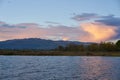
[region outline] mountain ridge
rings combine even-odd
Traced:
[[[66,41],[60,40],[56,41],[44,39],[38,38],[26,38],[24,39],[17,39],[2,41],[0,41],[0,49],[34,49],[47,50],[54,49],[58,47],[59,46],[67,46],[69,44],[75,44],[82,45],[80,44],[84,45],[91,44],[91,42],[86,42],[72,41]]]

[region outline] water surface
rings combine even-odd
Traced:
[[[0,56],[0,80],[120,80],[120,57],[89,57],[81,56],[83,57],[77,56]]]

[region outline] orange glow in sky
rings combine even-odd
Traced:
[[[113,26],[109,26],[99,23],[83,23],[85,24],[81,24],[82,29],[87,33],[87,34],[89,34],[84,37],[83,38],[84,41],[88,41],[97,42],[104,41],[109,39],[117,34],[116,31],[117,28]]]

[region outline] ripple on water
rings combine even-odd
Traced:
[[[120,75],[120,58],[118,57],[90,57],[68,56],[0,56],[0,80],[120,80],[119,73]]]

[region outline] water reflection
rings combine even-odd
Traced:
[[[82,76],[81,74],[82,79],[89,80],[116,80],[112,78],[115,78],[111,76],[113,75],[112,74],[111,71],[110,71],[112,67],[112,63],[111,63],[108,61],[104,59],[102,58],[104,57],[82,57],[82,65],[79,66],[82,67],[83,71]]]

